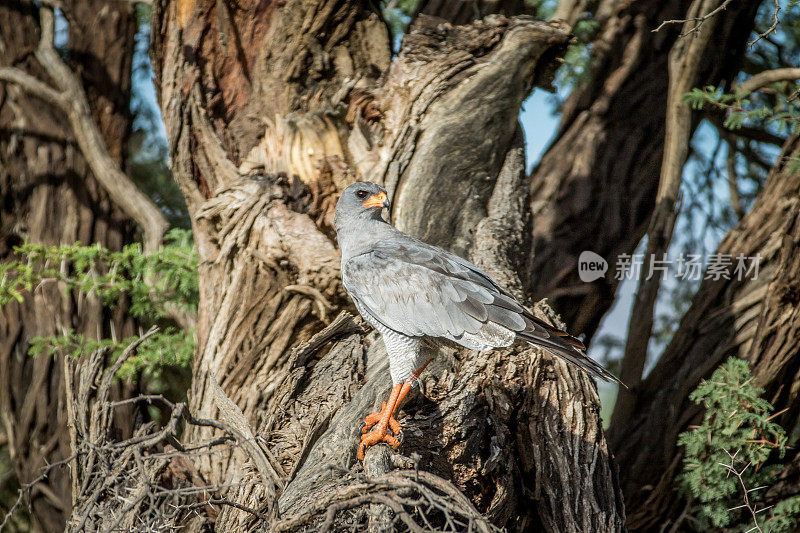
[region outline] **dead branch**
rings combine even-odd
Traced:
[[[774,5],[775,7],[772,14],[772,22],[770,26],[765,31],[760,33],[756,38],[748,43],[748,46],[752,46],[760,40],[776,30],[779,20],[778,16],[781,9],[780,2],[779,0],[774,0]]]
[[[749,493],[764,487],[756,487],[749,490],[744,481],[743,474],[753,464],[749,462],[740,469],[737,469],[735,465],[735,459],[739,452],[732,454],[727,450],[724,451],[730,457],[730,463],[717,463],[726,469],[729,473],[734,475],[738,480],[743,492],[743,499],[744,503],[740,506],[729,509],[729,511],[741,508],[746,508],[751,516],[754,526],[746,531],[754,531],[763,532],[758,522],[757,514],[765,509],[758,509],[750,500]]]
[[[165,217],[158,208],[120,169],[108,151],[102,136],[93,119],[86,95],[80,82],[73,72],[61,59],[53,44],[54,26],[53,8],[44,6],[39,8],[41,36],[35,55],[59,89],[55,89],[14,67],[0,68],[0,80],[15,84],[39,98],[61,110],[69,120],[75,138],[95,177],[116,204],[141,227],[144,235],[144,245],[146,253],[157,250],[169,225]]]
[[[271,529],[275,533],[287,533],[299,530],[305,526],[313,526],[315,531],[328,532],[336,524],[344,520],[348,511],[376,504],[388,507],[393,515],[389,524],[392,529],[401,523],[412,532],[449,532],[474,530],[486,533],[502,531],[484,518],[464,495],[452,483],[428,472],[417,470],[397,470],[375,477],[356,474],[343,470],[339,474],[353,481],[344,487],[317,500],[317,502],[302,512],[282,519]]]
[[[696,16],[691,16],[692,11],[698,12],[690,7],[690,16],[684,19],[675,19],[663,21],[653,32],[658,32],[664,27],[671,24],[683,24],[684,28],[679,37],[685,37],[693,33],[698,32],[703,24],[716,15],[726,9],[732,0],[724,0],[720,5],[711,8],[711,10],[702,15]]]
[[[0,531],[3,531],[11,519],[18,511],[24,502],[26,497],[29,497],[32,490],[48,478],[52,471],[67,465],[78,457],[74,455],[63,460],[51,464],[42,469],[42,473],[38,477],[27,483],[19,489],[19,494],[13,505],[9,509],[4,516],[3,520],[0,524]]]
[[[222,420],[195,417],[184,403],[173,403],[159,395],[139,396],[113,402],[108,401],[117,371],[136,351],[141,343],[157,330],[152,328],[124,351],[116,361],[110,363],[105,349],[86,356],[77,362],[65,358],[67,398],[73,456],[50,466],[35,480],[20,491],[20,498],[5,517],[4,524],[20,507],[24,497],[54,469],[68,465],[73,475],[74,506],[66,531],[137,531],[170,530],[193,521],[213,522],[219,512],[217,506],[233,507],[250,515],[257,520],[265,520],[267,514],[225,497],[227,491],[244,483],[259,484],[267,483],[255,479],[215,484],[207,483],[192,464],[198,457],[207,454],[230,454],[232,450],[242,450],[256,465],[266,460],[249,428],[241,428]],[[134,405],[158,407],[167,417],[162,428],[152,421],[143,425],[127,438],[114,439],[113,420]],[[214,428],[222,435],[203,441],[184,443],[180,441],[184,425]]]

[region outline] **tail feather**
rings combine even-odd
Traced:
[[[526,329],[518,334],[520,338],[533,345],[540,346],[555,355],[577,366],[586,372],[606,381],[613,382],[625,386],[617,377],[598,363],[587,356],[585,352],[586,348],[581,341],[565,332],[557,329],[534,317],[526,314],[525,317],[527,325]]]

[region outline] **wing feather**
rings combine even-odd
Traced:
[[[478,268],[462,258],[416,240],[408,237],[378,244],[369,252],[350,258],[343,266],[342,274],[344,285],[362,314],[395,331],[414,337],[429,336],[449,339],[471,349],[482,351],[511,345],[516,337],[540,346],[602,379],[619,381],[615,376],[586,356],[584,346],[580,341],[534,317],[517,302],[514,297]]]

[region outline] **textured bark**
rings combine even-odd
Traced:
[[[359,177],[383,183],[393,199],[392,220],[404,230],[473,258],[514,289],[522,287],[516,267],[529,223],[521,131],[517,123],[519,107],[535,83],[545,83],[569,37],[559,24],[492,17],[461,27],[420,15],[392,63],[387,29],[373,8],[356,2],[241,2],[233,15],[220,2],[159,2],[154,13],[154,58],[176,179],[187,198],[201,260],[198,339],[189,409],[211,419],[229,397],[258,436],[275,476],[262,484],[241,454],[200,458],[196,465],[206,481],[236,483],[226,496],[250,508],[277,511],[287,529],[302,521],[302,513],[356,480],[329,466],[358,473],[355,454],[361,418],[388,393],[386,354],[381,342],[349,332],[335,344],[307,350],[304,343],[323,327],[331,311],[349,306],[339,280],[339,256],[330,226],[337,192]],[[624,511],[600,424],[596,391],[586,376],[531,349],[513,349],[479,357],[469,352],[443,353],[427,381],[424,395],[408,404],[403,453],[419,453],[418,466],[450,481],[492,522],[518,531],[539,524],[558,530],[623,529]],[[255,527],[251,514],[228,506],[214,520],[218,531]],[[367,504],[366,521],[379,530],[386,513]],[[374,455],[384,453],[378,446],[367,455],[367,465],[388,464]],[[189,431],[190,441],[212,436],[206,427]]]
[[[474,20],[483,18],[489,15],[496,14],[508,17],[522,15],[533,15],[534,11],[526,2],[519,0],[474,0],[470,1],[448,0],[421,0],[417,5],[413,19],[421,15],[433,16],[454,24],[466,24]]]
[[[0,258],[13,258],[11,248],[25,240],[53,245],[96,242],[116,250],[133,237],[133,227],[110,201],[91,174],[60,111],[45,104],[12,85],[0,83]],[[109,336],[112,323],[117,336],[132,335],[134,325],[120,314],[109,316],[93,298],[74,299],[63,294],[62,288],[52,284],[41,287],[22,304],[10,303],[0,313],[0,407],[16,475],[22,484],[38,477],[44,465],[63,459],[71,453],[64,413],[64,379],[62,362],[57,358],[27,356],[28,343],[32,337],[57,335],[69,327],[84,334]],[[124,164],[127,137],[132,123],[129,111],[131,62],[135,21],[131,6],[100,1],[66,2],[65,10],[74,15],[69,38],[70,62],[80,73],[95,120],[118,164]],[[48,80],[32,55],[39,41],[38,10],[30,2],[14,1],[0,5],[0,66],[16,66],[44,81]],[[35,530],[50,532],[61,529],[72,505],[68,471],[56,471],[32,491],[31,516]]]
[[[798,306],[800,241],[800,174],[789,162],[800,155],[800,142],[796,136],[788,141],[754,207],[722,241],[716,252],[734,256],[761,257],[757,279],[705,280],[661,359],[643,382],[631,416],[626,423],[612,428],[613,448],[620,463],[626,466],[620,473],[629,513],[629,527],[636,529],[659,527],[680,513],[680,503],[674,490],[674,477],[681,467],[681,452],[676,446],[677,435],[700,418],[701,408],[688,400],[688,395],[723,362],[730,356],[740,357],[751,363],[757,384],[766,389],[766,398],[779,410],[788,409],[775,420],[788,429],[795,427],[800,401],[798,377],[800,354],[796,341],[800,332],[800,314]],[[798,486],[785,478],[782,482],[784,491]],[[790,461],[785,476],[796,476],[796,469]]]
[[[590,80],[571,94],[564,106],[558,135],[531,176],[532,244],[526,267],[525,288],[535,299],[547,297],[572,332],[592,335],[612,303],[618,283],[610,273],[590,285],[580,281],[576,266],[578,257],[583,250],[591,250],[609,260],[611,273],[617,256],[623,253],[631,254],[645,233],[654,207],[664,145],[668,83],[668,54],[680,31],[680,25],[669,25],[657,32],[652,32],[663,20],[684,19],[691,1],[662,2],[657,0],[638,0],[630,2],[601,2],[596,15],[602,25],[594,44]],[[732,3],[720,16],[714,37],[704,51],[694,86],[716,85],[736,74],[759,3]]]

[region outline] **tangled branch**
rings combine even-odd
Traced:
[[[440,532],[477,531],[483,533],[492,533],[501,531],[480,514],[466,497],[451,483],[431,473],[415,469],[391,471],[383,475],[372,477],[352,473],[345,470],[339,471],[343,477],[350,478],[352,482],[326,496],[319,498],[317,503],[300,514],[286,518],[276,523],[271,530],[275,533],[288,533],[306,528],[323,533],[346,524],[351,531],[369,530],[369,506],[377,504],[386,507],[391,511],[388,522],[380,525],[387,531]]]

